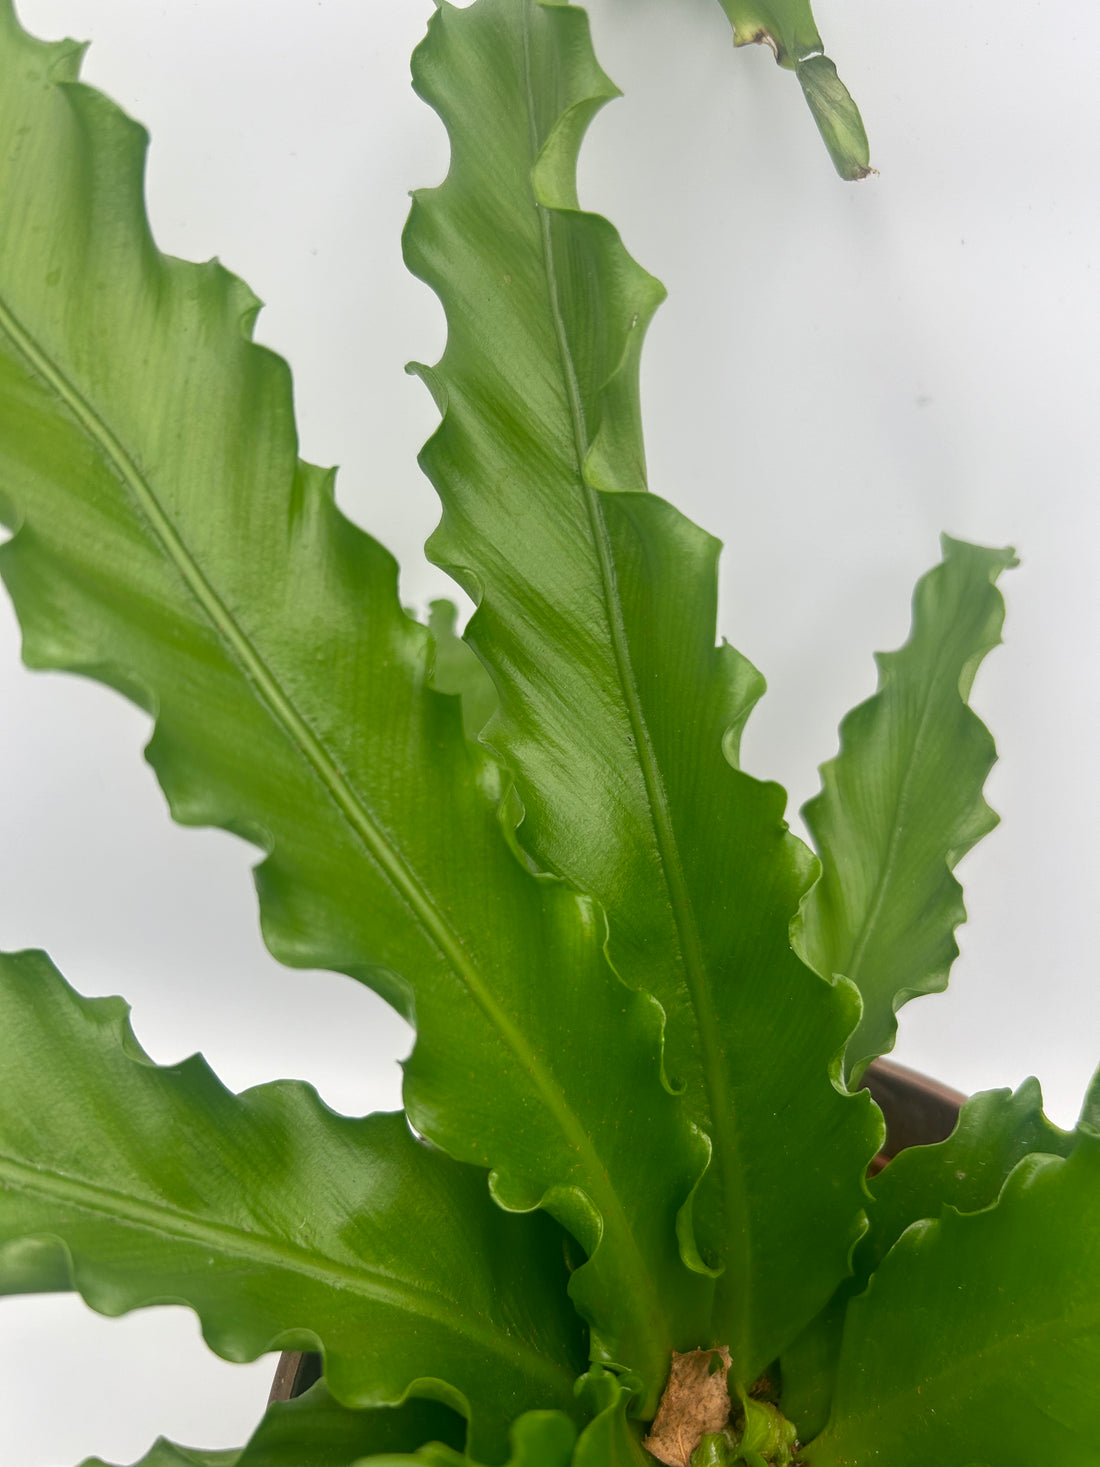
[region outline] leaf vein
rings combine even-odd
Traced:
[[[147,520],[205,617],[260,693],[294,747],[312,768],[330,799],[426,935],[511,1050],[557,1124],[572,1151],[582,1159],[587,1191],[601,1212],[618,1217],[630,1235],[619,1197],[607,1182],[605,1169],[589,1134],[556,1082],[491,992],[483,976],[469,960],[461,940],[321,742],[283,690],[272,671],[202,571],[153,489],[113,430],[57,364],[38,345],[0,297],[0,327],[33,371],[54,391],[106,459]]]
[[[554,1379],[560,1386],[561,1368],[531,1349],[524,1340],[482,1328],[472,1316],[461,1311],[452,1300],[421,1282],[401,1278],[364,1260],[344,1264],[331,1256],[240,1225],[203,1218],[169,1203],[145,1201],[129,1193],[25,1163],[0,1152],[0,1176],[4,1185],[55,1204],[69,1204],[114,1224],[129,1225],[187,1245],[208,1248],[223,1259],[232,1257],[290,1272],[334,1290],[345,1290],[403,1313],[430,1319],[505,1358],[524,1357],[532,1373]],[[64,1238],[54,1227],[44,1233]]]

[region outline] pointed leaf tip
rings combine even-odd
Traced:
[[[797,948],[825,979],[844,974],[859,988],[864,1014],[848,1045],[846,1065],[853,1083],[858,1080],[869,1060],[893,1047],[897,1009],[914,996],[943,989],[958,950],[953,931],[965,918],[961,888],[951,872],[961,857],[998,822],[981,791],[997,754],[990,734],[966,702],[979,663],[1000,640],[1004,606],[995,579],[1016,561],[1011,550],[983,548],[944,537],[942,562],[921,578],[914,592],[911,636],[900,650],[878,655],[879,691],[843,718],[839,753],[821,767],[822,789],[802,810],[822,862],[822,875],[806,899],[793,930]]]

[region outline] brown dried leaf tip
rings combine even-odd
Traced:
[[[705,1434],[719,1431],[730,1423],[731,1406],[726,1377],[732,1361],[728,1350],[725,1346],[714,1349],[699,1349],[686,1353],[673,1352],[670,1373],[651,1431],[642,1444],[656,1458],[669,1467],[689,1467],[690,1456]]]

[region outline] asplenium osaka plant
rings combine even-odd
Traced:
[[[350,1467],[358,1463],[792,1467],[1027,1467],[1100,1461],[1100,1094],[1094,1084],[1072,1134],[1046,1122],[1035,1084],[973,1098],[950,1140],[905,1153],[868,1181],[882,1119],[859,1079],[893,1041],[898,1006],[945,983],[963,910],[952,867],[995,821],[981,794],[994,747],[966,701],[978,663],[999,638],[1002,604],[994,583],[1013,555],[945,539],[943,561],[918,584],[907,645],[879,659],[880,691],[850,714],[806,817],[816,856],[787,831],[782,791],[739,769],[738,740],[763,682],[715,632],[716,543],[647,488],[638,412],[638,355],[662,289],[577,200],[574,165],[586,125],[615,90],[594,60],[583,10],[548,0],[489,0],[438,10],[414,59],[415,87],[446,123],[453,157],[445,184],[415,196],[405,256],[446,307],[447,350],[423,375],[442,417],[422,459],[444,509],[429,551],[478,604],[462,640],[444,610],[425,628],[400,606],[393,558],[335,508],[331,474],[298,461],[286,365],[250,340],[256,300],[225,270],[159,255],[144,221],[141,130],[78,79],[80,47],[32,40],[0,1],[0,497],[14,534],[1,556],[32,666],[78,670],[120,689],[156,719],[148,756],[177,820],[228,828],[263,850],[257,878],[265,940],[285,963],[341,970],[377,990],[416,1026],[401,1114],[347,1119],[289,1081],[231,1095],[199,1058],[161,1069],[139,1050],[120,1000],[82,999],[38,952],[0,960],[0,1279],[6,1293],[75,1289],[107,1315],[170,1299],[193,1307],[214,1350],[236,1361],[288,1346],[319,1351],[324,1375],[300,1400],[274,1406],[239,1453],[155,1445],[147,1466]],[[739,40],[766,39],[799,74],[838,167],[855,173],[861,128],[801,7],[724,2]]]

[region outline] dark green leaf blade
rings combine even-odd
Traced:
[[[740,730],[762,685],[757,673],[729,647],[715,647],[716,543],[646,489],[636,386],[642,333],[663,291],[626,253],[607,221],[576,209],[575,162],[585,124],[614,90],[594,61],[584,14],[573,6],[480,0],[466,10],[441,9],[414,60],[414,85],[445,121],[453,148],[447,182],[417,195],[405,238],[408,264],[438,292],[449,318],[446,353],[426,375],[445,416],[421,458],[443,501],[444,516],[429,548],[479,602],[466,634],[494,675],[502,702],[484,735],[515,770],[525,816],[518,835],[538,862],[594,895],[608,914],[611,957],[629,983],[657,997],[667,1017],[666,1064],[696,1125],[713,1140],[713,1162],[682,1230],[687,1257],[721,1272],[717,1310],[695,1343],[729,1344],[737,1378],[749,1382],[831,1295],[861,1227],[862,1177],[879,1135],[866,1097],[843,1097],[830,1072],[856,1017],[851,992],[821,983],[790,951],[789,927],[811,877],[809,855],[784,826],[782,792],[731,769]],[[483,214],[467,206],[473,196],[493,201]]]
[[[461,1452],[465,1425],[453,1411],[437,1401],[411,1399],[398,1406],[360,1411],[349,1410],[333,1398],[322,1379],[297,1399],[272,1404],[233,1467],[284,1467],[331,1467],[346,1467],[365,1454],[412,1452],[431,1441]]]
[[[546,1217],[514,1217],[492,1205],[481,1174],[414,1140],[401,1113],[351,1120],[327,1111],[310,1086],[286,1082],[231,1096],[199,1057],[158,1069],[139,1050],[120,1000],[81,1000],[40,953],[0,958],[4,1089],[0,1104],[0,1260],[15,1255],[19,1288],[27,1288],[25,1239],[44,1258],[51,1283],[57,1254],[65,1256],[73,1285],[93,1308],[112,1316],[153,1302],[184,1302],[198,1313],[209,1345],[228,1360],[248,1360],[279,1346],[322,1349],[328,1386],[349,1406],[396,1404],[410,1391],[443,1400],[468,1416],[474,1450],[500,1451],[508,1424],[521,1410],[546,1406],[574,1409],[572,1385],[585,1360],[583,1332],[568,1299],[561,1233]]]
[[[1031,1076],[1014,1092],[1002,1089],[978,1093],[963,1105],[955,1131],[943,1143],[906,1149],[870,1181],[872,1200],[868,1210],[869,1228],[856,1250],[854,1286],[861,1287],[912,1222],[941,1216],[945,1206],[962,1213],[978,1212],[995,1204],[1009,1175],[1025,1156],[1040,1154],[1068,1157],[1075,1137],[1052,1124],[1044,1114],[1040,1083]]]
[[[808,962],[825,976],[842,974],[857,986],[863,999],[863,1017],[847,1048],[846,1065],[854,1083],[871,1059],[893,1047],[897,1010],[908,998],[944,989],[957,949],[953,929],[966,918],[959,885],[952,873],[956,863],[998,820],[982,796],[982,785],[996,757],[992,736],[966,703],[979,662],[1000,640],[1004,603],[994,583],[1001,572],[1017,563],[1011,550],[988,550],[943,536],[943,561],[919,581],[914,593],[912,629],[907,643],[895,653],[876,654],[880,690],[842,720],[840,753],[821,768],[822,790],[802,810],[822,860],[822,876],[803,906],[795,942]]]
[[[583,1386],[583,1396],[593,1413],[592,1419],[582,1431],[576,1446],[572,1467],[649,1467],[655,1459],[641,1446],[645,1429],[629,1417],[630,1391],[609,1373],[595,1370],[586,1377]]]
[[[440,1442],[456,1451],[462,1451],[465,1425],[453,1411],[437,1401],[411,1399],[395,1407],[356,1411],[346,1408],[331,1395],[322,1379],[297,1399],[272,1404],[233,1467],[284,1467],[330,1467],[347,1467],[365,1453],[413,1452],[428,1442]]]
[[[557,882],[534,879],[514,857],[497,819],[501,780],[496,763],[464,740],[457,703],[430,688],[430,635],[400,609],[393,558],[335,509],[331,477],[298,461],[286,364],[248,339],[258,302],[219,265],[192,266],[157,253],[141,205],[144,134],[99,94],[75,81],[80,48],[34,42],[0,0],[0,187],[8,221],[0,236],[0,502],[17,532],[0,556],[24,629],[24,658],[34,666],[78,670],[113,685],[157,715],[148,754],[179,821],[222,825],[269,852],[257,873],[265,940],[283,962],[339,969],[372,985],[417,1023],[417,1045],[406,1071],[406,1104],[417,1130],[458,1158],[493,1168],[495,1193],[506,1207],[551,1209],[594,1255],[570,1285],[593,1330],[596,1355],[639,1369],[654,1393],[672,1345],[696,1334],[703,1283],[686,1272],[675,1249],[674,1220],[705,1164],[705,1149],[660,1081],[661,1014],[649,999],[626,991],[604,958],[604,919]],[[574,1036],[568,1049],[550,1042],[563,1029]]]
[[[823,54],[823,47],[808,0],[718,0],[733,26],[735,46],[761,42],[772,47],[779,65],[795,71],[812,114],[838,174],[847,181],[856,181],[871,173],[868,140],[858,108],[844,84],[840,80],[833,62]]]
[[[224,1452],[181,1447],[160,1438],[135,1467],[263,1467],[349,1467],[366,1453],[412,1453],[428,1442],[440,1442],[460,1452],[464,1435],[464,1424],[456,1414],[434,1400],[411,1399],[398,1406],[357,1411],[342,1405],[331,1396],[322,1380],[293,1401],[272,1403],[245,1448]],[[97,1458],[84,1462],[81,1467],[108,1467]]]
[[[1057,1462],[1060,1467],[1093,1467],[1100,1433],[1100,1148],[1099,1138],[1082,1135],[1069,1158],[1032,1155],[1015,1168],[996,1206],[971,1215],[946,1211],[941,1220],[911,1226],[884,1260],[867,1292],[849,1306],[831,1422],[801,1454],[806,1467],[839,1467],[843,1463],[889,1462],[892,1467],[964,1467],[978,1460],[1002,1467],[1034,1467],[1037,1462]]]
[[[685,1102],[714,1143],[713,1162],[695,1200],[693,1223],[705,1256],[722,1267],[715,1313],[715,1334],[732,1351],[734,1381],[747,1387],[822,1304],[848,1267],[848,1254],[863,1225],[865,1167],[880,1142],[879,1117],[863,1096],[843,1095],[838,1080],[840,1051],[857,1018],[853,995],[845,985],[821,985],[790,948],[789,929],[811,876],[805,848],[787,831],[782,790],[730,767],[745,710],[739,691],[742,663],[730,647],[714,647],[714,548],[701,555],[702,535],[664,502],[652,496],[606,494],[600,500],[614,555],[614,574],[637,702],[640,760],[649,788],[660,791],[650,829],[663,880],[654,884],[639,862],[619,889],[603,884],[595,890],[607,901],[613,936],[643,927],[643,906],[663,916],[668,922],[649,954],[660,955],[662,971],[652,975],[642,963],[623,970],[644,976],[668,1013],[668,1064],[685,1085]]]
[[[434,653],[432,685],[440,691],[460,697],[462,701],[463,723],[468,739],[476,739],[496,709],[498,700],[492,680],[472,650],[456,631],[457,612],[453,603],[445,599],[438,599],[431,602],[428,625],[433,641]]]
[[[828,1307],[784,1354],[781,1361],[785,1409],[804,1437],[818,1432],[824,1425],[830,1408],[846,1312],[851,1299],[862,1291],[893,1245],[913,1223],[942,1217],[945,1207],[964,1213],[980,1211],[995,1204],[1009,1175],[1025,1156],[1040,1154],[1067,1156],[1075,1137],[1051,1124],[1043,1112],[1040,1085],[1031,1077],[1014,1093],[1006,1089],[978,1093],[963,1105],[956,1128],[944,1142],[905,1149],[870,1182],[871,1201],[868,1207],[868,1230],[854,1251],[853,1276],[842,1284]]]
[[[505,1467],[570,1467],[577,1430],[568,1418],[557,1412],[530,1412],[518,1419],[513,1425],[511,1433],[511,1452]],[[361,1458],[354,1467],[428,1467],[471,1467],[470,1459],[441,1444],[429,1444],[411,1455],[384,1454]]]

